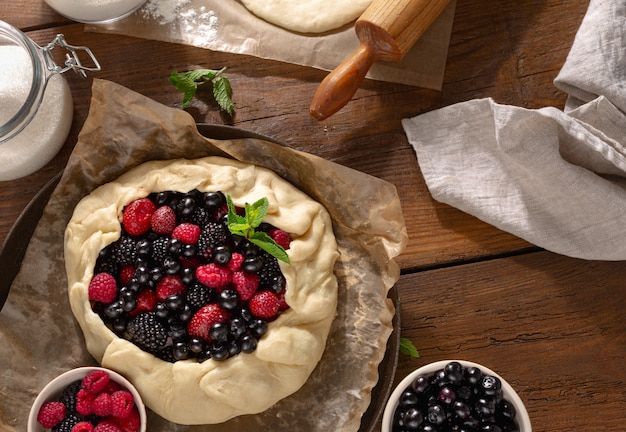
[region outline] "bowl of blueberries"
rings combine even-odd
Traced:
[[[474,431],[487,432],[533,432],[528,413],[522,401],[513,388],[499,375],[485,366],[464,360],[443,360],[420,367],[404,378],[393,391],[387,403],[382,420],[382,432],[441,432],[445,431],[464,432]]]

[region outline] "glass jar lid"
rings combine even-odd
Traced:
[[[72,46],[66,43],[62,35],[57,35],[55,39],[43,48],[39,46],[19,30],[5,22],[0,21],[0,144],[12,138],[26,127],[36,114],[44,94],[47,81],[52,74],[61,73],[71,69],[82,76],[86,77],[86,71],[100,71],[101,69],[95,57],[88,48]],[[52,49],[57,46],[67,50],[64,67],[57,65],[51,53]],[[79,51],[85,51],[91,59],[92,66],[84,66],[79,57]]]

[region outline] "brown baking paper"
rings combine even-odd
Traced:
[[[271,142],[255,139],[222,141],[205,138],[198,133],[193,118],[184,111],[167,107],[114,83],[94,79],[90,112],[59,184],[51,196],[26,252],[22,267],[13,284],[8,299],[0,314],[0,371],[0,431],[25,431],[29,408],[40,390],[54,377],[71,368],[96,364],[86,350],[82,334],[74,319],[69,306],[63,256],[63,237],[65,228],[78,201],[98,186],[113,180],[127,170],[148,160],[202,157],[212,155],[225,156],[270,168],[325,206],[331,215],[340,253],[335,269],[339,284],[338,314],[333,324],[322,360],[303,387],[262,414],[243,416],[218,425],[182,426],[169,423],[150,411],[148,421],[150,431],[233,431],[237,430],[322,432],[359,431],[361,417],[370,403],[370,392],[378,380],[378,365],[384,357],[388,338],[392,331],[394,305],[386,295],[399,277],[399,268],[393,260],[405,248],[407,236],[399,200],[394,186],[381,180],[314,156]]]
[[[312,67],[328,71],[335,69],[338,65],[358,48],[359,42],[352,23],[336,30],[320,34],[292,32],[267,22],[250,13],[239,1],[187,0],[148,0],[144,6],[129,17],[119,21],[102,25],[85,25],[88,31],[119,34],[195,46],[223,52],[252,55],[257,57]],[[368,72],[367,78],[440,90],[442,86],[452,26],[456,4],[456,0],[451,0],[442,13],[400,62],[376,62]]]

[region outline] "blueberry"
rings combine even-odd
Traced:
[[[246,332],[246,324],[242,318],[240,318],[236,317],[236,318],[231,319],[229,323],[229,332],[232,337],[236,339],[237,339]]]
[[[195,354],[199,354],[206,350],[206,344],[203,339],[199,338],[191,338],[188,342],[188,346],[189,350]]]
[[[476,412],[483,418],[489,417],[495,415],[495,403],[493,399],[486,397],[481,397],[476,400],[475,407]]]
[[[445,375],[450,383],[460,383],[463,378],[463,366],[458,362],[454,361],[448,363],[444,368]]]
[[[224,202],[223,195],[218,192],[209,192],[204,195],[204,202],[206,207],[211,210],[215,210],[220,208]]]
[[[245,258],[241,265],[242,270],[248,273],[256,273],[260,270],[263,265],[263,262],[261,258],[257,256],[253,256],[251,257]]]
[[[220,245],[215,247],[213,251],[213,256],[214,262],[221,265],[225,265],[230,261],[232,257],[232,253],[229,247],[225,245]]]
[[[181,240],[176,238],[172,238],[168,240],[167,251],[171,254],[175,256],[180,256],[182,249],[183,244]]]
[[[179,260],[173,257],[167,256],[169,257],[166,257],[163,263],[163,267],[167,275],[174,275],[178,274],[181,268],[181,264]]]
[[[174,294],[167,297],[164,302],[167,308],[172,311],[177,311],[183,308],[184,304],[183,305],[184,301],[180,294]]]
[[[228,326],[222,323],[216,323],[211,326],[209,333],[209,337],[213,340],[219,342],[227,342],[228,338],[229,331]]]
[[[182,247],[181,255],[186,258],[190,258],[196,255],[197,250],[197,246],[194,244],[184,244]]]
[[[476,386],[480,381],[482,377],[482,373],[480,369],[477,367],[468,367],[465,371],[465,378],[469,384]]]
[[[423,416],[420,410],[416,408],[408,408],[405,412],[402,418],[403,423],[405,428],[413,430],[417,429],[423,421]]]
[[[232,357],[239,354],[242,350],[240,345],[237,340],[233,340],[229,342],[228,347],[229,357]]]
[[[183,360],[188,359],[191,355],[191,353],[188,346],[185,342],[176,342],[173,346],[172,350],[174,358],[177,360]]]
[[[157,303],[155,310],[156,316],[159,318],[165,319],[166,318],[170,315],[170,311],[165,303]]]
[[[181,269],[181,279],[184,285],[192,285],[195,281],[195,270],[192,268],[188,267]]]
[[[235,310],[239,303],[239,296],[236,290],[230,289],[223,289],[219,295],[219,302],[222,307],[227,310]]]
[[[406,389],[401,395],[399,399],[399,405],[402,407],[414,406],[418,404],[419,400],[418,396],[417,395],[413,390],[409,389]]]
[[[445,408],[438,404],[434,404],[428,407],[427,416],[428,421],[434,425],[441,425],[447,419]]]
[[[194,311],[190,305],[186,303],[184,303],[181,309],[178,313],[178,317],[180,321],[185,322],[189,321],[193,315]]]
[[[266,333],[268,328],[267,323],[267,322],[262,319],[254,319],[248,324],[248,328],[250,329],[252,335],[256,337],[256,338],[260,338]]]
[[[450,387],[449,386],[445,386],[440,389],[440,390],[437,397],[439,402],[447,406],[451,405],[456,399],[456,394],[454,390]]]
[[[257,345],[257,341],[253,336],[249,335],[244,335],[241,339],[241,346],[242,352],[246,353],[250,353],[256,350]]]
[[[226,360],[229,356],[229,352],[228,347],[226,344],[222,343],[216,343],[218,344],[213,344],[211,348],[211,358],[212,358],[217,361],[221,361]]]
[[[150,253],[151,243],[148,239],[140,239],[136,244],[136,248],[137,256],[140,257],[145,257],[149,256]]]
[[[486,375],[481,378],[480,384],[480,388],[486,395],[491,396],[496,396],[501,390],[501,383],[500,379],[494,376]]]
[[[184,196],[180,201],[177,206],[178,214],[183,217],[190,217],[193,212],[195,208],[196,204],[195,200],[189,196]]]
[[[413,381],[412,386],[413,390],[418,394],[424,394],[428,389],[430,384],[429,381],[428,377],[424,376],[425,375],[420,375]]]
[[[453,407],[454,412],[457,418],[461,420],[465,420],[469,418],[471,414],[471,410],[469,406],[468,406],[466,402],[459,400],[458,400],[454,402]]]

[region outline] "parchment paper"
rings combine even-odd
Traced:
[[[221,155],[268,167],[326,206],[331,216],[341,255],[335,268],[339,283],[339,306],[323,358],[305,385],[297,392],[262,414],[240,417],[220,425],[202,426],[183,426],[172,424],[149,412],[149,431],[233,431],[237,430],[322,432],[358,431],[362,415],[370,403],[370,392],[378,380],[378,366],[384,356],[387,341],[392,330],[393,304],[386,294],[399,277],[399,270],[393,259],[406,247],[407,235],[399,200],[394,186],[381,180],[311,155],[269,142],[255,139],[224,141],[206,139],[198,133],[192,117],[184,111],[167,107],[112,82],[94,79],[90,112],[58,186],[53,193],[26,252],[22,267],[12,286],[8,299],[0,314],[0,431],[25,431],[29,408],[38,393],[52,378],[70,368],[96,364],[85,348],[84,340],[69,307],[63,257],[63,232],[77,202],[97,186],[115,179],[126,170],[148,160]]]
[[[262,20],[251,13],[238,1],[230,0],[149,0],[144,6],[128,18],[105,25],[86,25],[85,29],[90,31],[119,34],[169,42],[180,43],[225,52],[244,54],[327,70],[332,70],[359,47],[359,42],[352,23],[334,31],[321,34],[303,34],[286,30]],[[456,4],[456,0],[451,0],[448,6],[400,62],[376,62],[370,70],[366,78],[440,90],[442,86],[450,37]],[[230,65],[207,65],[213,68]]]

